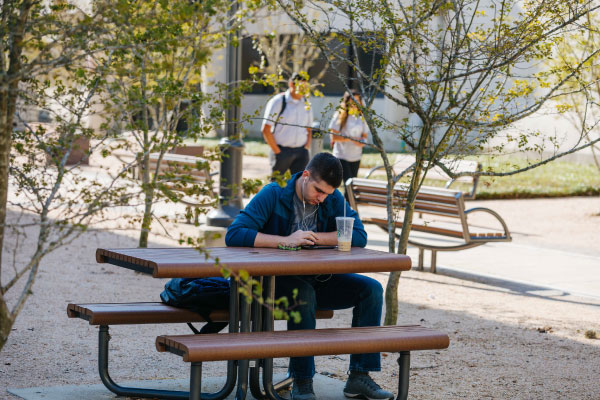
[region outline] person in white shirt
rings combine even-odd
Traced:
[[[343,171],[343,178],[344,186],[348,179],[357,176],[363,149],[370,131],[357,104],[363,105],[362,99],[359,93],[354,91],[351,93],[346,91],[338,108],[334,114],[329,125],[329,129],[331,133],[331,144],[333,148],[333,155],[339,159],[342,165]]]
[[[273,174],[284,174],[289,168],[292,175],[304,170],[309,160],[309,152],[312,136],[313,113],[310,105],[303,95],[308,89],[308,83],[304,77],[294,72],[288,82],[289,89],[285,92],[274,96],[267,103],[262,126],[263,137],[271,149],[269,157]]]

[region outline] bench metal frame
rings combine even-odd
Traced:
[[[181,391],[154,389],[122,386],[114,382],[109,373],[109,341],[111,338],[109,334],[109,327],[102,324],[99,328],[99,337],[98,368],[101,381],[107,389],[119,396],[146,398],[154,398],[180,400],[190,399],[190,393],[185,391]],[[202,393],[202,399],[211,400],[220,400],[225,398],[233,391],[236,381],[237,361],[227,361],[227,379],[222,389],[214,393]]]
[[[222,334],[213,334],[203,338],[194,335],[172,336],[158,336],[156,343],[158,351],[171,353],[181,357],[186,362],[190,362],[190,400],[197,400],[201,398],[200,390],[202,382],[202,362],[220,359],[236,358],[249,360],[253,357],[293,357],[315,355],[349,354],[355,352],[378,352],[385,351],[400,354],[397,360],[399,367],[397,400],[408,399],[410,367],[410,351],[446,349],[449,344],[448,334],[417,325],[414,326],[393,326],[316,329],[300,331],[255,332],[248,334],[239,334],[233,339]],[[276,393],[267,393],[267,398],[274,400],[282,400]],[[264,399],[264,393],[259,393],[259,399]],[[243,400],[245,397],[236,397],[236,400]]]
[[[404,351],[399,353],[399,356],[397,360],[399,366],[398,383],[398,392],[396,400],[408,400],[410,369],[410,351]],[[202,378],[202,362],[191,362],[190,385],[189,399],[192,400],[207,399],[201,392]],[[269,398],[280,400],[289,400],[279,396],[276,392],[269,395]],[[176,350],[167,350],[173,353],[177,354]],[[236,400],[241,399],[236,396]],[[265,397],[257,397],[261,399]]]
[[[189,392],[181,391],[154,389],[122,386],[116,383],[111,377],[109,373],[109,342],[111,338],[108,325],[99,325],[98,348],[98,369],[101,381],[107,389],[119,396],[137,397],[144,398],[157,398],[171,400],[182,400],[191,398]],[[227,378],[225,383],[219,391],[212,393],[202,393],[200,398],[208,400],[221,400],[227,397],[235,388],[237,375],[238,365],[238,361],[227,361]],[[239,325],[233,321],[239,321],[240,315],[237,313],[230,315],[229,332],[234,333],[239,331]],[[239,309],[239,300],[238,296],[230,296],[230,309],[235,310]],[[238,284],[233,279],[230,283],[236,292]]]
[[[109,344],[111,337],[109,330],[109,324],[100,323],[98,341],[98,368],[100,379],[108,390],[120,396],[147,398],[176,399],[189,399],[189,392],[153,389],[147,388],[121,386],[112,379],[109,372]],[[259,360],[246,366],[246,372],[241,371],[247,376],[249,367],[250,382],[249,383],[251,391],[255,398],[264,398],[278,391],[289,387],[292,383],[292,378],[289,374],[286,378],[277,383],[273,383],[273,365],[272,360]],[[234,309],[242,308],[233,318],[236,322],[245,319],[241,324],[242,328],[249,325],[249,313],[252,312],[252,329],[257,331],[259,326],[264,330],[273,330],[273,322],[272,311],[267,308],[262,317],[260,307],[257,302],[253,303],[252,310],[245,303],[240,305],[239,296],[231,296],[237,299],[233,304]],[[235,389],[239,365],[238,361],[227,361],[227,380],[220,391],[212,393],[203,393],[201,398],[211,400],[219,400],[225,398]],[[94,316],[69,307],[68,311],[70,318],[80,318],[89,322],[93,320]],[[238,323],[230,324],[229,333],[240,331],[240,327]],[[328,311],[322,314],[317,313],[317,318],[331,318],[332,312]],[[273,284],[268,276],[264,287],[266,293]],[[260,368],[263,368],[263,381],[264,391],[260,386]],[[232,281],[232,289],[237,292],[238,282]],[[116,324],[130,324],[120,322]],[[274,291],[270,297],[274,297]]]
[[[240,365],[247,365],[252,361],[256,366],[251,370],[250,388],[253,396],[258,399],[284,400],[277,392],[277,388],[272,384],[273,358],[257,360],[250,359],[240,360]],[[400,354],[397,360],[399,367],[397,400],[408,400],[410,364],[410,350],[416,350],[439,349],[447,347],[448,343],[444,345],[438,337],[423,347],[410,345],[411,339],[398,347],[398,343],[390,346],[389,350]],[[202,361],[192,359],[190,363],[190,400],[198,400],[204,398],[201,392],[202,382]],[[272,309],[253,301],[253,311],[257,313],[253,322],[254,327],[261,326],[264,331],[273,331]],[[159,342],[160,336],[157,340],[157,349],[162,352],[168,352],[182,357],[186,357],[186,351],[180,347],[176,347],[176,343],[169,340]],[[243,372],[240,368],[238,388],[236,395],[236,400],[244,400],[246,396],[247,368]],[[270,297],[274,296],[274,277],[264,277],[265,293]],[[258,380],[258,366],[263,366],[263,380],[264,392],[260,387]],[[316,352],[315,355],[337,354],[333,352]],[[216,338],[222,338],[221,334],[211,335]],[[264,319],[261,319],[260,313],[263,313]],[[346,343],[348,336],[343,336]],[[406,350],[398,349],[405,346]],[[375,343],[384,343],[377,340]],[[363,328],[349,328],[353,329],[365,329]],[[282,352],[279,356],[285,356]],[[291,352],[288,356],[294,356]],[[256,332],[257,336],[262,333]]]

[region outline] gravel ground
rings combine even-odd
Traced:
[[[600,336],[600,299],[565,296],[539,296],[426,272],[410,271],[402,275],[399,297],[399,324],[420,324],[448,332],[451,342],[448,350],[413,352],[410,397],[417,399],[600,399],[600,340],[586,339],[584,332],[594,329]],[[33,293],[15,324],[11,335],[0,355],[0,398],[15,399],[4,388],[100,383],[97,373],[97,329],[79,320],[68,320],[65,310],[69,302],[156,301],[165,281],[109,265],[96,263],[94,255],[96,247],[136,247],[136,233],[101,231],[89,233],[43,260]],[[540,235],[529,239],[541,245],[566,247],[571,251],[598,254],[598,219],[593,217],[600,206],[598,199],[564,199],[515,201],[496,201],[488,204],[509,220],[512,212],[520,222],[512,230],[525,229],[533,219],[544,221]],[[154,351],[154,338],[160,334],[188,333],[185,326],[119,326],[111,328],[111,374],[117,382],[126,380],[182,378],[188,376],[188,368],[178,357]],[[317,372],[339,379],[345,379],[348,356],[317,357]],[[373,374],[386,389],[396,391],[397,365],[394,354],[383,354],[383,372]],[[320,321],[320,326],[349,326],[351,316],[350,311],[341,311],[332,320]],[[211,363],[206,374],[221,375],[224,363]],[[155,236],[151,246],[175,245],[173,241]],[[285,370],[286,360],[276,360],[276,372]],[[590,219],[584,221],[576,211],[589,210]],[[373,274],[380,282],[385,282],[386,274]],[[5,253],[5,262],[11,258]]]

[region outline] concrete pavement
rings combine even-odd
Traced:
[[[506,243],[492,243],[466,250],[451,252],[438,252],[437,259],[438,273],[505,286],[535,294],[558,295],[559,293],[585,296],[600,299],[600,197],[578,197],[576,198],[519,200],[476,201],[467,203],[467,208],[482,206],[495,210],[506,220],[514,241]],[[270,173],[268,159],[259,157],[244,156],[244,177],[262,178]],[[377,227],[368,226],[368,248],[388,251],[387,234]],[[418,257],[418,250],[410,246],[408,253],[416,267]],[[430,252],[425,252],[425,270],[430,263]],[[358,176],[362,176],[366,170],[361,170]]]
[[[125,399],[125,397],[117,396],[111,392],[102,384],[95,384],[91,385],[73,385],[45,387],[47,386],[17,389],[8,389],[8,392],[25,400],[98,400]],[[322,394],[318,397],[325,400],[337,400],[344,399],[342,392],[345,382],[340,380],[319,374],[314,377],[314,388],[316,392]],[[141,387],[155,389],[189,391],[189,379],[164,379],[160,380],[128,381],[120,384],[126,387]],[[224,377],[202,377],[203,391],[210,392],[215,392],[220,389],[224,381]],[[275,381],[283,379],[285,375],[275,375]],[[225,399],[230,400],[235,398],[235,391]],[[283,398],[289,398],[289,392],[283,392]],[[248,389],[247,399],[254,399]]]
[[[514,241],[506,243],[492,243],[471,249],[454,252],[437,252],[438,273],[456,276],[466,279],[489,282],[514,288],[519,285],[522,290],[543,293],[558,293],[588,296],[600,299],[600,197],[576,197],[572,198],[517,200],[468,201],[466,207],[486,207],[498,212],[505,219]],[[264,179],[271,173],[267,157],[243,156],[243,177]],[[373,225],[367,228],[369,236],[368,247],[384,251],[388,249],[386,233]],[[157,206],[156,214],[172,215],[174,207],[183,213],[184,205],[170,203]],[[412,247],[407,251],[413,260],[413,265],[417,265],[418,251]],[[190,225],[181,225],[190,234],[195,228]],[[429,265],[430,253],[425,253],[425,269]],[[213,230],[201,224],[200,230]],[[367,169],[361,169],[358,176],[363,176]],[[129,211],[123,207],[122,212]],[[244,199],[245,204],[250,200]]]
[[[562,296],[568,294],[600,299],[600,256],[591,255],[555,249],[548,247],[521,244],[517,234],[510,243],[490,243],[475,248],[454,252],[437,252],[437,273],[503,286],[516,290],[538,295]],[[387,234],[375,226],[367,226],[369,238],[367,247],[378,250],[387,251]],[[410,246],[407,254],[413,259],[413,268],[416,268],[418,257],[418,249]],[[425,251],[425,270],[427,270],[430,262],[430,253]]]

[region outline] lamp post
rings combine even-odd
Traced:
[[[234,93],[239,86],[239,80],[241,76],[241,48],[238,29],[229,31],[229,37],[226,52],[226,78],[228,86],[228,105],[226,111],[225,137],[220,140],[219,146],[221,150],[222,158],[220,169],[219,204],[218,208],[207,214],[207,225],[218,227],[228,227],[243,207],[241,187],[242,177],[242,157],[244,145],[240,135],[240,108],[234,98]],[[232,0],[229,12],[229,26],[233,27],[233,20],[240,4],[236,0]],[[235,46],[231,43],[235,40],[239,45]]]

